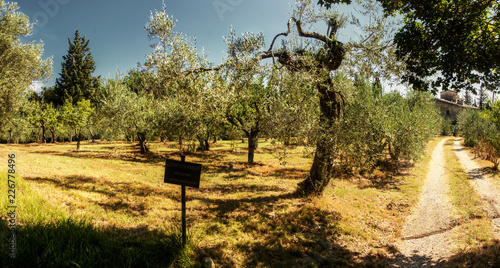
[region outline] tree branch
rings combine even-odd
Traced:
[[[331,40],[334,40],[324,35],[314,32],[307,32],[303,30],[302,23],[301,21],[293,17],[288,20],[287,26],[288,30],[285,32],[279,34],[274,37],[269,49],[266,53],[270,53],[273,54],[272,52],[274,44],[277,38],[281,36],[288,36],[291,32],[291,25],[292,21],[295,22],[299,36],[319,40],[327,44],[333,41]]]
[[[242,131],[244,131],[248,137],[249,135],[250,137],[250,131],[248,130],[247,129],[244,125],[244,124],[241,118],[237,117],[239,118],[236,118],[236,119],[239,123],[241,127]]]
[[[210,68],[206,68],[202,67],[190,70],[183,72],[183,75],[184,77],[192,74],[196,74],[205,72],[218,71],[227,65],[229,65],[229,63],[227,62],[218,66]]]

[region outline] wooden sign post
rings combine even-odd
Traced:
[[[181,161],[169,160],[168,158],[166,161],[165,170],[164,183],[169,183],[179,185],[181,185],[181,191],[182,225],[182,241],[185,246],[186,243],[186,212],[185,187],[188,186],[195,188],[199,188],[199,185],[201,173],[201,169],[202,165],[193,163],[184,162],[184,157]]]

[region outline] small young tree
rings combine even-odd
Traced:
[[[87,126],[88,122],[88,118],[92,111],[90,100],[84,100],[86,99],[81,100],[75,105],[72,104],[72,98],[67,98],[62,108],[62,117],[65,124],[72,130],[75,135],[77,142],[77,146],[76,150],[80,150],[80,143],[83,137],[83,129]]]
[[[41,130],[41,142],[46,144],[46,134],[49,130],[52,134],[52,142],[55,142],[55,138],[56,130],[60,123],[57,110],[53,106],[51,103],[44,103],[40,101],[32,101],[33,105],[33,109],[31,113],[28,118],[28,119],[32,126]]]
[[[268,100],[266,97],[268,90],[261,79],[260,81],[235,81],[236,85],[232,85],[232,87],[238,87],[238,88],[234,97],[234,102],[228,105],[227,118],[229,122],[242,131],[243,131],[248,139],[248,164],[254,164],[254,159],[255,151],[257,148],[258,136],[262,129],[265,120],[269,120],[268,115],[268,111],[265,106]]]

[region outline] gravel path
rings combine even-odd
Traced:
[[[461,163],[464,170],[468,173],[476,191],[481,197],[484,204],[483,206],[487,213],[489,218],[491,218],[493,223],[493,228],[496,238],[500,238],[500,193],[491,182],[491,178],[482,172],[480,166],[476,164],[472,158],[462,147],[460,143],[460,139],[455,139],[454,150]]]
[[[451,255],[451,245],[448,238],[448,230],[452,228],[451,215],[451,205],[448,196],[449,189],[447,177],[444,166],[444,144],[447,139],[443,139],[436,147],[433,152],[428,174],[423,187],[419,203],[407,221],[402,233],[403,242],[398,246],[400,253],[390,265],[390,267],[423,267],[438,266],[443,260]]]

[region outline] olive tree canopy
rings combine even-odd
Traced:
[[[34,81],[46,78],[51,72],[51,59],[42,60],[43,48],[43,44],[38,44],[34,42],[26,43],[21,42],[20,37],[29,35],[32,31],[33,26],[26,15],[18,11],[19,7],[16,3],[11,3],[0,0],[0,119],[0,130],[10,123],[11,119],[19,109],[21,97],[25,94]]]

